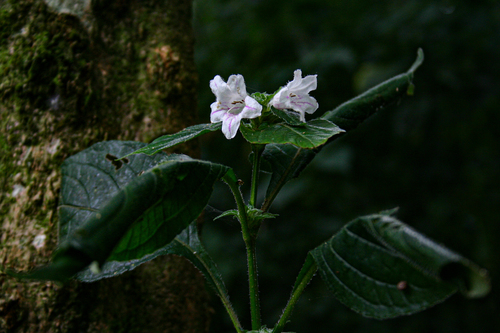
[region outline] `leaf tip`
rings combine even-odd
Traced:
[[[415,70],[419,67],[420,67],[424,60],[424,53],[422,48],[419,48],[417,51],[417,57],[415,61],[407,72],[409,74],[415,72]]]
[[[395,208],[385,210],[380,212],[379,214],[382,215],[388,216],[392,216],[396,215],[399,210],[399,207],[395,207]]]
[[[119,157],[115,160],[118,161],[119,161],[128,157],[131,155],[135,154],[137,152],[133,152],[131,153],[130,153],[121,157]]]
[[[473,274],[471,277],[470,288],[462,293],[468,298],[480,298],[486,296],[491,290],[491,286],[489,272],[485,269],[482,268],[477,271],[477,274]]]
[[[491,285],[489,273],[486,269],[482,268],[471,262],[468,262],[466,266],[470,269],[467,279],[465,281],[465,286],[460,289],[461,293],[467,298],[480,298],[486,296],[491,290]]]

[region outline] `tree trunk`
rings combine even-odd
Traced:
[[[4,266],[17,269],[29,269],[48,262],[57,242],[57,206],[60,183],[60,166],[63,160],[98,141],[116,139],[148,142],[160,135],[175,132],[196,122],[196,76],[193,55],[193,38],[191,26],[191,0],[0,0],[0,215],[2,223],[0,231],[0,263]],[[0,332],[208,332],[210,308],[202,277],[190,263],[178,257],[167,256],[155,260],[121,276],[88,284],[73,281],[63,286],[50,283],[17,281],[4,275],[0,275]],[[200,153],[195,142],[179,146],[178,151],[195,157]]]

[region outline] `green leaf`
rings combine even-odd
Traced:
[[[315,156],[317,152],[315,150],[298,148],[297,146],[282,144],[270,144],[266,146],[262,156],[263,160],[270,166],[272,173],[270,181],[267,189],[265,201],[262,210],[267,211],[274,200],[278,193],[285,184],[292,179],[296,178],[310,162]]]
[[[342,303],[364,316],[382,319],[415,313],[441,302],[459,290],[470,296],[478,297],[486,294],[490,287],[487,272],[461,256],[427,238],[391,216],[377,214],[356,219],[348,224],[337,234],[329,240],[315,249],[311,253],[317,265],[321,276],[329,288]]]
[[[102,271],[98,274],[87,271],[81,275],[83,280],[92,281],[135,268],[137,263],[131,260],[144,258],[165,246],[169,243],[198,216],[205,206],[212,191],[215,181],[223,176],[229,169],[224,166],[191,159],[181,156],[168,157],[164,155],[156,159],[142,155],[133,156],[119,168],[113,156],[138,148],[136,143],[113,141],[97,144],[71,157],[64,162],[62,170],[63,177],[60,212],[62,242],[50,265],[22,277],[34,279],[46,279],[60,281],[68,279],[94,261],[101,265],[106,261],[124,261],[119,270],[110,266],[104,266]],[[156,162],[162,162],[142,174],[140,173]],[[140,262],[152,259],[153,255]]]
[[[280,215],[264,212],[260,209],[254,208],[250,206],[247,206],[247,215],[249,220],[257,222],[266,219],[271,219],[275,218]]]
[[[66,159],[61,167],[61,189],[59,207],[59,237],[60,243],[66,238],[69,233],[79,227],[119,190],[123,188],[140,174],[156,166],[160,163],[172,159],[187,160],[191,158],[185,155],[168,155],[162,152],[152,157],[144,155],[135,155],[117,161],[117,156],[125,155],[145,146],[144,143],[128,141],[108,141],[98,143]]]
[[[326,143],[327,139],[344,131],[328,120],[322,119],[315,119],[306,123],[303,123],[299,126],[293,126],[286,123],[281,123],[269,125],[265,124],[261,125],[257,130],[253,130],[248,126],[244,124],[240,127],[241,132],[246,140],[253,144],[267,144],[271,143],[284,144],[291,144],[303,148],[314,148]]]
[[[399,100],[406,95],[412,95],[414,87],[412,83],[415,71],[422,63],[424,59],[423,50],[419,48],[416,61],[407,72],[394,77],[370,89],[364,93],[342,104],[333,110],[325,113],[321,118],[329,120],[337,125],[344,130],[349,131],[355,128],[366,119],[377,111]]]
[[[287,123],[287,124],[292,125],[298,126],[303,124],[304,123],[300,120],[300,116],[299,113],[292,111],[276,109],[275,107],[271,108],[271,112],[276,116]]]
[[[255,92],[250,95],[250,97],[254,98],[258,103],[264,106],[268,105],[274,94],[269,94],[265,93]]]
[[[188,127],[181,131],[176,133],[163,136],[156,139],[152,142],[144,147],[141,148],[120,158],[122,159],[129,156],[133,154],[137,154],[141,153],[149,155],[155,154],[162,150],[190,140],[207,133],[219,130],[221,129],[222,123],[200,124]]]
[[[229,210],[222,213],[213,219],[215,222],[215,220],[229,216],[233,216],[235,218],[239,218],[239,214],[238,210],[234,209],[233,210]]]

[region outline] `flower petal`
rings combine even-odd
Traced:
[[[318,89],[317,88],[317,75],[309,75],[302,79],[301,88],[301,90],[305,91],[305,93],[309,93],[310,91]]]
[[[284,87],[282,87],[273,97],[269,103],[270,106],[273,106],[278,109],[284,109],[285,107],[286,106],[282,105],[283,101],[283,95],[284,97],[287,93],[288,92],[288,88]]]
[[[296,94],[300,95],[304,95],[317,88],[317,75],[309,75],[302,79],[302,73],[299,69],[294,72],[294,80],[288,83],[287,87]]]
[[[212,111],[211,112],[210,117],[210,121],[213,123],[219,122],[223,120],[223,117],[226,112],[227,112],[227,108],[224,108],[222,104],[221,103],[216,101],[210,105]]]
[[[306,96],[299,96],[296,98],[292,100],[291,104],[293,105],[292,109],[296,111],[300,111],[305,112],[311,114],[315,112],[318,109],[319,105],[315,98],[312,97],[308,95],[304,95]]]
[[[213,93],[216,97],[218,100],[218,96],[220,89],[224,89],[227,85],[219,75],[216,75],[210,82],[210,87]]]
[[[231,75],[228,79],[227,85],[228,85],[230,90],[234,93],[235,93],[240,96],[243,100],[247,95],[246,87],[243,76],[240,74],[236,74],[238,75]]]
[[[211,80],[210,81],[210,87],[213,93],[215,94],[218,87],[224,84],[226,84],[225,83],[221,77],[222,76],[217,75]]]
[[[239,127],[240,126],[241,118],[240,114],[234,115],[235,114],[226,113],[224,116],[222,127],[222,131],[223,133],[227,139],[231,139],[235,137]]]
[[[252,119],[260,116],[262,111],[262,105],[258,103],[255,99],[249,96],[247,96],[244,101],[245,102],[245,106],[240,114],[241,118]]]
[[[216,100],[225,104],[229,104],[232,101],[236,99],[243,99],[234,91],[231,88],[218,74],[214,79],[210,81],[210,86],[212,91],[216,97]]]

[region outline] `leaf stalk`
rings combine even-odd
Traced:
[[[252,207],[256,207],[256,202],[258,191],[258,182],[260,170],[260,165],[262,152],[264,151],[265,145],[260,145],[252,144],[253,158],[252,180],[251,185],[251,194],[249,203]]]
[[[296,303],[304,290],[317,271],[317,266],[314,260],[306,260],[306,261],[298,277],[293,290],[290,298],[278,322],[271,333],[281,333],[291,314]]]

